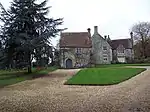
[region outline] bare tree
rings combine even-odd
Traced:
[[[133,25],[132,30],[134,39],[137,41],[141,42],[142,50],[142,57],[145,58],[147,57],[146,52],[146,48],[148,41],[150,37],[150,22],[140,22],[140,23]]]
[[[136,43],[133,48],[134,48],[134,58],[139,59],[142,57],[143,52],[142,48],[141,41],[140,41]]]

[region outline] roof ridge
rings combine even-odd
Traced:
[[[127,38],[123,39],[114,39],[111,41],[116,40],[129,40],[131,38]]]
[[[64,33],[89,33],[87,32],[61,32]]]

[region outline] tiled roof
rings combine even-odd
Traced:
[[[109,42],[113,50],[114,49],[118,49],[116,48],[120,45],[124,45],[122,46],[127,49],[129,48],[133,48],[132,47],[131,39],[118,39],[116,40],[112,40]]]
[[[89,33],[87,32],[63,32],[65,33],[61,33],[60,44],[60,48],[65,47],[83,47],[88,48],[92,47],[92,44]]]

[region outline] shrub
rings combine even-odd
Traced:
[[[134,63],[150,63],[150,57],[146,58],[145,59],[143,58],[138,58],[134,59]]]

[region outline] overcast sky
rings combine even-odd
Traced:
[[[64,18],[64,22],[63,27],[68,28],[67,32],[71,31],[72,32],[83,32],[87,31],[87,28],[91,28],[93,34],[93,28],[96,24],[98,26],[98,30],[101,35],[110,35],[111,40],[112,39],[125,38],[129,38],[129,31],[133,24],[134,24],[141,21],[150,21],[150,0],[49,0],[48,5],[53,7],[50,10],[49,17],[53,16],[55,18],[63,17]],[[0,0],[1,3],[3,4],[5,8],[9,8],[11,0]],[[55,45],[58,38],[58,36],[53,43]]]

